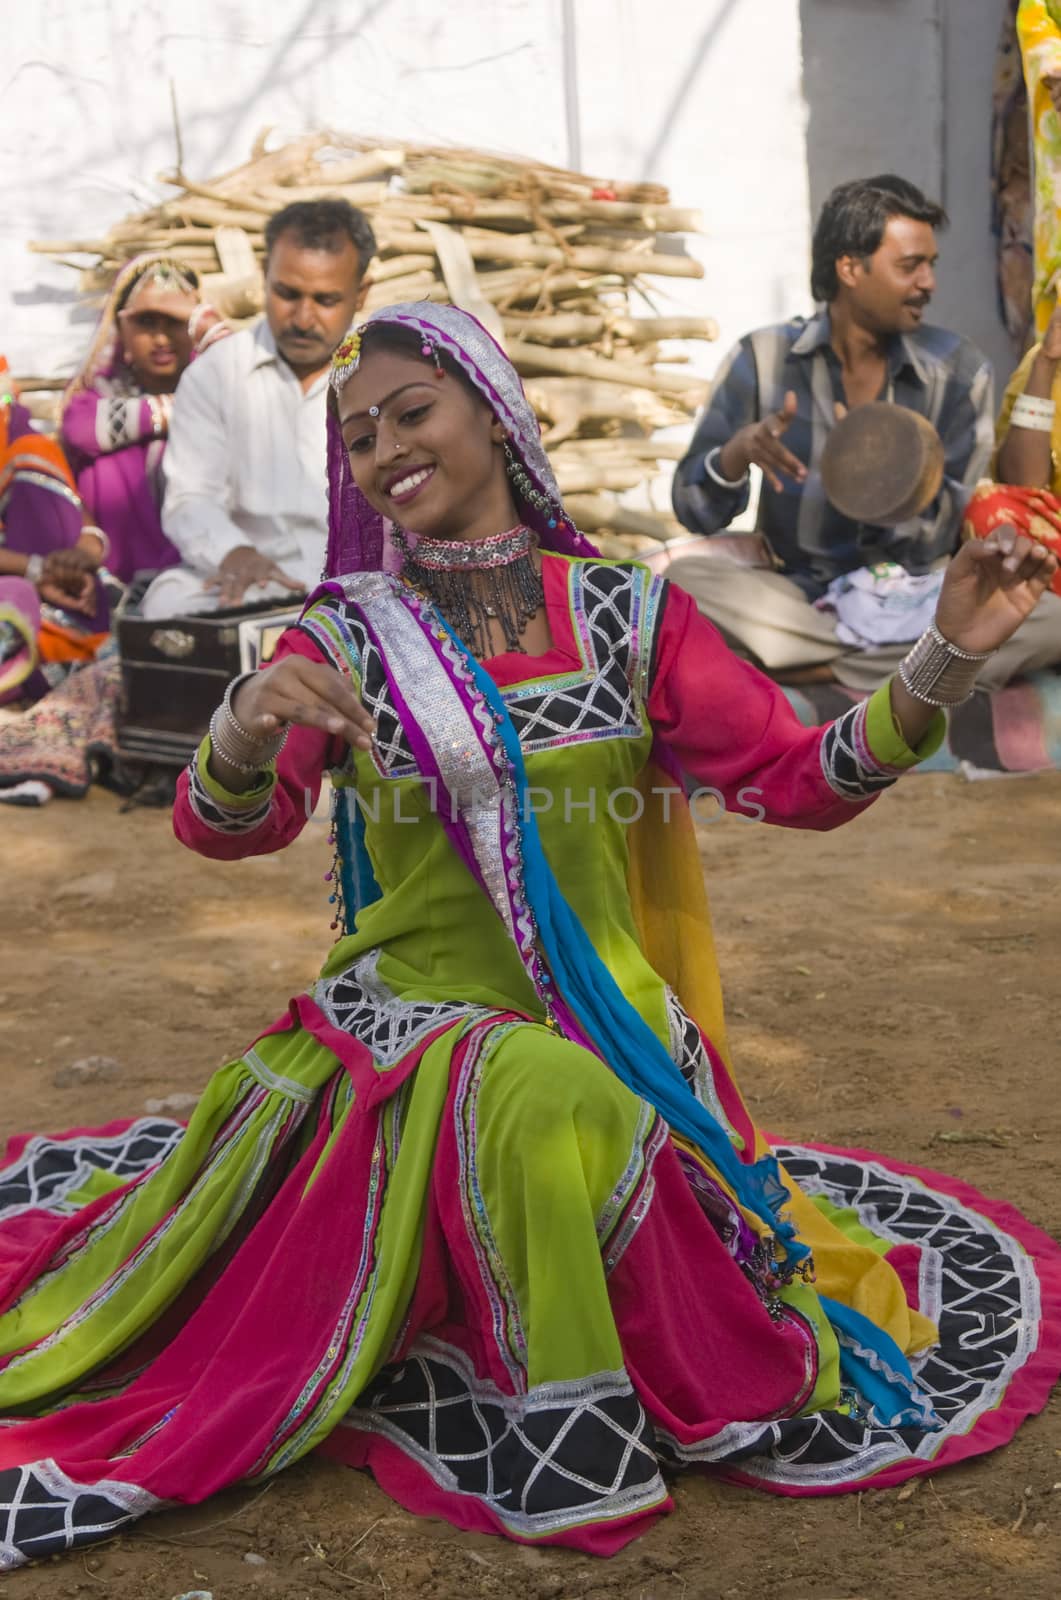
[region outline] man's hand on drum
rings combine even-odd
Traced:
[[[373,719],[349,684],[335,669],[321,662],[313,662],[297,656],[290,656],[257,673],[240,686],[233,699],[232,711],[241,726],[264,741],[271,739],[282,726],[289,724],[318,728],[342,738],[357,749],[369,750],[375,726]]]
[[[771,487],[779,493],[783,489],[782,474],[802,484],[808,474],[805,465],[781,443],[782,437],[797,415],[798,401],[794,391],[787,391],[781,409],[771,413],[760,421],[746,425],[733,435],[721,449],[717,458],[720,474],[734,483],[743,478],[751,464],[759,466]]]

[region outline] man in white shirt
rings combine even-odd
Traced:
[[[326,545],[326,393],[331,356],[351,324],[363,296],[362,278],[376,248],[373,233],[364,215],[343,200],[294,202],[270,218],[266,226],[265,315],[253,326],[222,340],[186,369],[176,392],[165,459],[164,530],[181,555],[183,563],[158,575],[142,600],[142,615],[156,619],[308,592],[319,581]]]

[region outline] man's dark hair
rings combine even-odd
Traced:
[[[942,206],[929,200],[915,185],[896,175],[884,174],[866,179],[853,180],[835,187],[824,204],[815,229],[812,247],[811,291],[815,302],[831,302],[839,290],[835,264],[843,255],[867,259],[879,249],[889,218],[902,216],[937,227],[945,225],[948,219]]]
[[[372,229],[364,214],[344,199],[323,199],[293,202],[270,217],[265,226],[266,260],[281,236],[291,235],[301,248],[338,253],[348,240],[358,252],[358,275],[363,275],[376,250],[376,240]]]

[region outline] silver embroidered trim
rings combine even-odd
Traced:
[[[704,1046],[698,1026],[682,1006],[673,990],[668,985],[665,990],[670,1054],[695,1096],[733,1140],[737,1140],[736,1131],[726,1114],[717,1090],[711,1058]]]
[[[191,808],[198,820],[213,831],[226,835],[239,835],[255,831],[268,819],[275,792],[275,775],[268,792],[259,803],[251,807],[230,805],[216,799],[207,790],[198,771],[198,756],[195,756],[187,769],[189,776],[188,797]]]
[[[918,1362],[918,1376],[942,1426],[925,1434],[913,1445],[895,1429],[867,1426],[863,1442],[836,1439],[840,1450],[831,1461],[809,1460],[810,1440],[802,1435],[787,1455],[785,1426],[776,1422],[733,1423],[709,1439],[686,1445],[658,1426],[657,1439],[678,1463],[718,1463],[738,1452],[747,1453],[741,1469],[753,1478],[806,1490],[865,1480],[880,1470],[911,1460],[932,1461],[952,1437],[966,1435],[980,1418],[997,1410],[1007,1388],[1037,1346],[1041,1299],[1035,1266],[1018,1241],[980,1213],[913,1175],[902,1174],[876,1162],[798,1146],[780,1147],[776,1154],[806,1194],[823,1196],[855,1213],[862,1224],[892,1244],[916,1242],[924,1252],[940,1257],[949,1284],[941,1288],[938,1313],[959,1308],[966,1298],[985,1291],[986,1261],[974,1258],[962,1263],[953,1247],[989,1239],[991,1252],[1002,1258],[992,1290],[993,1299],[1009,1303],[1010,1317],[998,1310],[983,1322],[982,1343],[989,1352],[979,1393],[971,1400],[972,1373],[949,1366],[939,1346],[932,1347]],[[821,1412],[801,1419],[810,1430],[835,1434],[830,1412]],[[855,1169],[861,1185],[854,1195],[845,1179]],[[961,1275],[966,1269],[972,1275],[967,1293]],[[966,1332],[961,1345],[967,1350],[974,1335]]]
[[[296,1081],[275,1072],[268,1066],[256,1050],[252,1048],[245,1053],[242,1060],[251,1076],[268,1090],[282,1094],[287,1098],[306,1105],[311,1104],[316,1100],[318,1089],[310,1089]]]
[[[510,937],[514,937],[501,834],[501,798],[495,771],[478,741],[468,737],[468,710],[432,651],[426,650],[422,627],[399,596],[397,580],[375,573],[349,575],[341,581],[345,595],[362,609],[375,635],[386,640],[388,656],[410,711],[431,742],[444,786],[462,814],[483,881]]]
[[[41,1134],[30,1139],[17,1160],[0,1172],[0,1194],[24,1184],[27,1198],[0,1206],[0,1219],[6,1220],[28,1210],[43,1210],[66,1215],[77,1207],[66,1203],[66,1196],[81,1187],[99,1170],[131,1178],[161,1163],[183,1137],[185,1127],[170,1119],[145,1116],[117,1135],[104,1137],[88,1134],[71,1139],[56,1139]],[[57,1154],[69,1154],[73,1163],[67,1175],[57,1179],[50,1173],[35,1173],[35,1167]],[[131,1166],[129,1153],[134,1145],[149,1139],[155,1141],[157,1148],[148,1161]],[[88,1159],[91,1154],[104,1159]]]
[[[584,1379],[543,1383],[520,1395],[508,1395],[476,1374],[462,1351],[426,1334],[417,1340],[403,1363],[432,1361],[453,1370],[465,1392],[454,1401],[435,1396],[428,1372],[429,1407],[440,1408],[465,1404],[481,1431],[482,1449],[449,1459],[459,1461],[481,1460],[486,1467],[487,1489],[482,1495],[462,1486],[444,1456],[425,1449],[389,1415],[425,1408],[379,1405],[373,1409],[351,1409],[342,1425],[381,1435],[417,1461],[447,1491],[486,1503],[506,1528],[515,1533],[539,1536],[568,1526],[626,1517],[659,1503],[666,1492],[652,1449],[650,1427],[640,1404],[635,1405],[639,1425],[630,1429],[600,1409],[609,1399],[636,1400],[626,1371],[603,1372]],[[588,1415],[613,1433],[621,1450],[610,1482],[596,1482],[560,1464],[555,1453],[565,1437]],[[538,1474],[546,1469],[596,1497],[551,1511],[528,1513],[525,1504]],[[510,1502],[511,1485],[494,1482],[493,1451],[509,1441],[537,1462],[523,1487],[519,1506]],[[635,1453],[652,1461],[654,1470],[645,1481],[624,1489],[618,1488]],[[500,1441],[483,1411],[494,1410],[505,1420]],[[553,1412],[561,1419],[545,1444],[538,1442],[549,1429],[541,1424]]]
[[[7,1498],[0,1501],[3,1532],[0,1536],[0,1570],[13,1570],[39,1555],[52,1554],[89,1539],[102,1537],[164,1504],[143,1488],[104,1478],[95,1483],[81,1483],[68,1476],[51,1457],[1,1473],[0,1480]],[[20,1533],[19,1523],[33,1520],[44,1511],[61,1514],[61,1526],[38,1534]],[[103,1519],[77,1521],[78,1505],[85,1500],[110,1502],[116,1515]],[[18,1476],[12,1488],[7,1481],[15,1471]]]
[[[380,950],[374,949],[357,959],[343,972],[317,982],[311,996],[331,1024],[354,1037],[365,1046],[377,1064],[386,1067],[393,1066],[431,1032],[447,1023],[478,1018],[488,1014],[488,1008],[460,1002],[441,1003],[400,999],[381,979],[378,972]]]
[[[875,757],[869,743],[867,731],[867,702],[860,702],[824,728],[820,746],[820,760],[823,777],[838,797],[851,803],[860,803],[894,783],[903,769],[885,766]]]

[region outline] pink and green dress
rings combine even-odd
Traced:
[[[466,1528],[608,1555],[670,1509],[669,1477],[694,1465],[782,1494],[819,1494],[889,1485],[1000,1445],[1044,1402],[1061,1366],[1061,1251],[1014,1211],[950,1179],[868,1154],[792,1143],[771,1151],[749,1116],[729,1065],[715,964],[684,792],[707,788],[746,821],[826,830],[851,821],[919,757],[896,734],[885,690],[824,729],[800,727],[779,688],[730,654],[688,597],[636,565],[545,553],[542,571],[553,647],[545,657],[505,654],[480,667],[400,577],[366,570],[324,587],[280,646],[347,674],[377,718],[372,750],[353,754],[319,731],[293,728],[275,774],[241,797],[218,787],[203,752],[181,782],[174,827],[189,848],[225,860],[283,848],[311,816],[326,771],[336,787],[335,943],[315,985],[213,1079],[186,1129],[162,1117],[15,1143],[0,1179],[0,1566],[108,1536],[160,1504],[197,1502],[230,1484],[264,1479],[314,1449],[370,1471],[400,1504]]]

